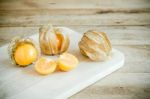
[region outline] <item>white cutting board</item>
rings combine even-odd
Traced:
[[[112,58],[104,62],[93,62],[81,55],[78,47],[78,43],[82,36],[82,35],[68,28],[64,27],[59,27],[64,29],[69,33],[71,42],[70,41],[70,46],[68,52],[69,52],[77,56],[80,62],[77,68],[69,72],[56,72],[52,74],[45,76],[38,75],[34,70],[34,65],[33,65],[23,68],[12,65],[9,60],[7,52],[7,46],[9,45],[6,45],[0,48],[0,99],[4,99],[2,98],[9,99],[65,99],[76,93],[100,79],[122,67],[124,63],[124,54],[119,51],[115,49],[112,50]],[[38,42],[38,34],[31,36],[31,38]],[[59,56],[52,56],[54,57],[46,56],[50,58],[55,58]]]

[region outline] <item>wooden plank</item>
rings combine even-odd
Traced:
[[[149,93],[150,91],[150,84],[149,86],[150,78],[150,73],[124,73],[126,74],[120,73],[114,73],[108,76],[104,79],[85,89],[81,92],[69,98],[72,99],[78,99],[79,97],[83,97],[89,99],[94,98],[99,99],[97,98],[105,99],[109,98],[114,99],[133,99],[133,98],[137,99],[148,99],[148,97],[150,97]]]
[[[93,26],[68,26],[71,28],[77,31],[79,31],[79,33],[84,33],[85,31],[93,29],[98,31],[102,31],[106,33],[110,39],[113,45],[142,45],[144,44],[149,45],[150,43],[150,35],[149,30],[150,32],[150,27],[148,26],[97,26],[91,25]]]
[[[96,14],[111,13],[148,13],[150,12],[150,8],[140,9],[141,8],[137,9],[129,9],[117,8],[119,9],[115,8],[92,8],[80,9],[82,8],[78,9],[80,8],[76,9],[66,9],[60,8],[62,9],[32,9],[34,10],[27,9],[23,10],[25,9],[21,10],[17,9],[18,10],[0,10],[1,17],[3,14],[3,16],[6,15],[30,15],[28,16],[32,15],[45,14],[50,13],[52,15],[89,15]]]
[[[150,65],[149,65],[150,63],[148,59],[150,58],[150,51],[149,53],[150,47],[150,32],[149,34],[150,29],[149,26],[145,27],[146,26],[116,26],[106,27],[92,26],[94,27],[88,26],[68,26],[71,28],[82,33],[89,29],[93,29],[106,32],[110,39],[114,47],[125,53],[126,60],[125,63],[125,67],[122,68],[124,69],[119,70],[119,72],[124,73],[130,73],[128,72],[134,73],[138,73],[143,72],[149,73]],[[7,42],[10,41],[11,38],[17,35],[30,35],[36,33],[38,33],[38,27],[1,27],[0,30],[0,38],[1,40],[0,45],[2,45]],[[137,56],[135,57],[133,59],[133,56]],[[129,69],[131,68],[136,68],[134,69]],[[9,74],[9,72],[5,74]],[[129,36],[130,35],[132,36]]]
[[[83,90],[82,93],[77,94],[76,96],[82,97],[82,96],[86,97],[87,95],[89,96],[93,95],[94,96],[103,95],[101,96],[112,95],[123,95],[121,96],[128,95],[135,95],[137,94],[142,96],[149,95],[150,87],[149,85],[150,77],[149,73],[125,73],[127,74],[121,73],[114,73],[104,78],[106,79],[101,80],[93,85]],[[13,94],[12,88],[11,87],[15,88],[16,90],[21,89],[20,91],[23,91],[24,88],[19,88],[19,84],[17,87],[18,82],[14,82],[17,78],[18,77],[14,77],[14,81],[7,82],[2,84],[3,86],[0,87],[1,89],[4,88],[1,94],[3,93],[3,94],[7,91],[12,93],[8,93],[9,95]],[[37,84],[44,78],[38,77],[42,79],[38,80],[37,81],[37,82],[32,83],[31,87],[32,86]],[[25,78],[21,78],[22,80],[18,83],[21,83],[26,82]],[[17,86],[12,86],[10,87],[6,85],[11,85],[9,84],[15,85]],[[28,84],[30,83],[26,84],[27,88],[28,88],[30,84]],[[5,87],[5,88],[3,87],[4,85]],[[37,77],[36,75],[35,77]],[[19,78],[18,79],[19,81]]]
[[[111,13],[96,15],[62,15],[52,15],[49,13],[43,15],[42,14],[27,16],[29,15],[22,15],[24,16],[16,15],[5,15],[0,17],[0,25],[1,27],[12,26],[38,26],[49,23],[50,22],[54,24],[55,25],[97,25],[101,26],[110,25],[118,25],[116,26],[125,25],[150,25],[150,14],[148,13],[131,14],[115,13],[109,14]]]
[[[80,32],[84,32],[89,29],[93,29],[106,32],[108,36],[109,36],[114,47],[125,53],[126,60],[125,62],[125,66],[116,72],[102,80],[87,88],[81,92],[71,97],[70,99],[79,99],[83,98],[90,99],[143,99],[149,99],[150,97],[150,62],[149,63],[150,55],[150,26],[150,12],[150,0],[88,0],[46,0],[42,1],[38,0],[1,0],[0,3],[0,45],[6,44],[13,36],[20,35],[30,35],[38,32],[38,27],[43,24],[45,24],[50,20],[54,25],[63,26],[67,26]],[[14,77],[15,74],[15,72],[11,74],[8,68],[10,67],[0,68],[0,73],[6,75],[5,78],[1,76],[0,84],[5,86],[12,83],[17,85],[17,82],[6,82],[11,76],[15,79],[22,79],[22,82],[26,80],[20,76],[18,77]],[[2,90],[1,91],[0,96],[5,95],[10,93],[5,93],[6,89],[4,87],[0,86]],[[29,70],[25,68],[24,71],[18,71],[20,72],[33,73],[32,66]],[[41,79],[39,78],[37,81],[32,83],[34,85],[45,77]],[[1,80],[5,80],[6,84],[1,84]],[[27,83],[26,88],[31,87]],[[15,69],[20,69],[18,68],[11,67]],[[10,90],[9,86],[6,87]],[[29,27],[23,27],[27,25]],[[19,88],[19,84],[18,86],[15,88]],[[141,26],[134,26],[139,25]]]
[[[130,73],[128,72],[133,73],[150,73],[150,62],[145,61],[141,62],[135,61],[130,62],[129,59],[126,59],[124,67],[123,67],[117,72],[122,73]],[[134,57],[132,56],[131,56],[129,57]],[[148,60],[147,58],[146,60]],[[142,58],[142,55],[141,56]]]
[[[122,86],[126,87],[133,86],[131,87],[138,86],[139,88],[143,88],[150,87],[149,83],[150,79],[150,75],[149,75],[150,73],[119,73],[117,70],[114,74],[113,72],[112,74],[107,76],[107,77],[102,80],[101,80],[93,85],[91,86],[93,87],[100,86],[98,87],[109,86],[117,86],[118,84],[118,88],[120,85],[120,87]]]
[[[150,27],[148,26],[96,26],[92,25],[94,26],[66,26],[74,30],[80,32],[78,33],[83,33],[88,30],[93,29],[98,31],[102,31],[106,33],[109,37],[113,45],[143,45],[150,45],[150,35],[149,30],[150,32]],[[38,33],[38,31],[39,27],[1,27],[0,30],[0,45],[7,44],[5,43],[9,42],[12,37],[26,35],[26,36],[29,35],[36,33]]]
[[[113,46],[118,49],[124,53],[127,60],[127,62],[135,62],[133,61],[140,62],[149,62],[150,54],[150,45],[142,45],[138,46],[134,45],[136,46],[130,45],[125,45],[127,46],[123,45],[121,46]],[[137,57],[134,57],[135,56]]]
[[[126,73],[124,74],[129,73],[150,73],[150,67],[149,63],[150,64],[149,60],[150,58],[150,54],[149,49],[150,51],[150,46],[144,46],[146,45],[140,46],[127,46],[123,45],[125,46],[113,46],[118,49],[124,53],[125,53],[125,58],[126,58],[124,67],[119,70],[118,72],[121,73]],[[1,75],[1,79],[2,81],[4,80],[8,81],[6,80],[12,77],[16,75],[15,74],[19,72],[21,73],[23,72],[31,74],[34,73],[33,68],[34,67],[26,68],[22,70],[22,68],[14,68],[13,66],[11,67],[9,65],[10,63],[7,61],[3,61],[4,64],[8,64],[7,66],[3,67],[0,68],[0,74],[6,75],[4,76]],[[10,68],[12,69],[13,68],[15,72],[10,71],[9,72]],[[16,79],[22,79],[18,77],[17,77]],[[133,56],[137,56],[135,57],[133,59]],[[133,68],[135,69],[130,69]],[[141,58],[142,56],[142,60]],[[7,84],[6,82],[5,84]]]
[[[97,95],[93,94],[95,95],[91,94],[85,95],[84,93],[84,96],[81,92],[78,96],[78,94],[71,97],[68,99],[149,99],[150,96],[148,94],[144,95],[146,94],[142,94],[140,95],[141,94],[129,95],[105,95],[95,94]]]
[[[136,92],[141,91],[140,94],[146,93],[142,91],[147,91],[145,92],[149,91],[148,87],[150,78],[150,73],[117,73],[116,76],[114,72],[114,75],[109,78],[113,80],[109,80],[108,82],[103,82],[99,85],[91,89],[91,91],[88,91],[90,94],[93,89],[96,94],[102,94],[106,95],[106,94],[108,90],[108,94],[114,94],[125,95],[130,93],[133,94],[138,93]],[[20,90],[21,91],[25,88],[27,88],[38,83],[43,79],[45,79],[46,76],[41,78],[41,75],[40,77],[36,75],[35,71],[33,70],[33,66],[31,66],[28,68],[24,68],[24,69],[17,67],[16,68],[12,66],[13,67],[10,67],[10,63],[6,60],[2,62],[4,63],[3,64],[7,63],[8,65],[0,68],[0,73],[1,77],[0,82],[2,81],[6,81],[5,83],[1,83],[0,87],[2,91],[1,95],[2,94],[6,94],[5,93],[6,90],[10,96],[11,95],[14,94],[12,90],[10,89],[13,89],[15,87],[16,90]],[[150,58],[149,46],[128,46],[121,46],[117,48],[119,48],[123,50],[125,50],[127,51],[123,53],[125,53],[126,61],[131,62],[147,62],[150,60],[146,60]],[[25,86],[20,88],[20,87],[16,81],[22,79],[20,83],[22,83],[26,82],[26,78],[21,75],[16,77],[16,73],[21,73],[19,74],[25,73],[32,76],[32,80],[34,77],[36,80],[36,81],[29,84],[28,82]],[[13,78],[10,82],[6,82],[9,81],[6,79],[12,78],[13,76]],[[132,59],[134,55],[136,55],[136,59],[134,60],[133,58],[131,61],[131,57]],[[10,68],[14,69],[14,72],[11,71],[10,73],[9,69]],[[132,72],[132,71],[131,67],[128,71],[128,72]],[[11,88],[10,87],[11,84],[16,85]],[[144,57],[142,60],[140,58],[141,56]],[[140,67],[143,68],[144,68],[144,66]],[[123,87],[124,88],[119,88],[121,87]],[[142,65],[140,64],[139,64],[140,66]],[[94,95],[93,92],[92,95]],[[113,79],[111,78],[115,78]],[[5,89],[4,87],[5,85]],[[146,49],[143,49],[144,48]],[[112,84],[109,84],[110,83]],[[118,86],[119,84],[119,87]],[[98,93],[99,92],[101,93]]]
[[[93,9],[99,9],[100,13],[102,11],[108,11],[112,12],[117,10],[120,11],[121,11],[122,8],[122,11],[129,11],[133,10],[140,11],[138,10],[143,9],[143,11],[150,11],[148,10],[150,7],[150,1],[148,0],[125,0],[127,1],[121,0],[93,0],[95,1],[91,0],[41,0],[43,1],[39,0],[12,0],[14,1],[6,0],[1,0],[0,6],[0,10],[19,10],[29,10],[38,9],[36,10],[43,9],[61,9],[68,9],[66,10],[73,9],[80,9],[78,10],[86,9],[84,10]]]
[[[150,56],[150,46],[148,45],[133,46],[133,45],[126,46],[122,45],[123,46],[113,46],[118,49],[125,54],[125,64],[123,68],[118,71],[118,72],[123,73],[150,73],[150,60],[149,62]]]
[[[124,45],[120,46],[115,46],[113,47],[118,49],[125,54],[125,63],[124,67],[117,72],[122,73],[150,73],[150,64],[149,60],[150,58],[150,54],[149,49],[150,51],[150,46],[146,45],[148,46],[145,45],[141,46],[143,45],[139,46],[127,46]],[[8,78],[13,76],[13,74],[14,76],[16,72],[12,72],[9,71],[9,68],[12,68],[10,69],[14,68],[14,71],[16,71],[18,69],[19,73],[22,69],[21,67],[21,69],[12,67],[8,66],[11,64],[7,61],[6,60],[2,61],[2,64],[8,64],[7,66],[3,67],[0,68],[0,74],[3,74],[5,78],[4,79],[2,75],[1,80],[3,80],[7,78],[8,80]],[[137,56],[135,57],[133,59],[133,56]],[[28,71],[32,73],[33,71]],[[130,69],[133,68],[135,69]],[[32,66],[31,69],[32,70]],[[28,68],[27,70],[29,70]]]
[[[125,63],[124,67],[119,70],[118,73],[125,73],[123,74],[130,73],[150,73],[150,67],[149,63],[150,64],[149,60],[150,58],[150,54],[149,49],[150,51],[150,44],[149,46],[144,45],[138,46],[127,46],[124,45],[120,46],[115,46],[113,47],[118,49],[125,54]],[[6,76],[1,76],[1,80],[6,80],[10,78],[11,77],[15,76],[16,73],[21,72],[19,73],[23,72],[31,74],[35,72],[33,72],[33,68],[32,66],[29,68],[24,68],[24,70],[21,69],[23,68],[18,68],[10,67],[10,62],[9,62],[6,60],[2,61],[2,64],[8,64],[7,66],[3,67],[0,68],[0,73],[1,75],[5,75]],[[14,72],[10,72],[9,69],[9,68],[14,69]],[[18,77],[17,77],[16,79],[22,79]],[[133,56],[137,56],[135,57],[133,59]],[[133,68],[135,69],[130,69]]]

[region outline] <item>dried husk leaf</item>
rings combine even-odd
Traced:
[[[82,54],[88,57],[92,60],[97,61],[103,61],[107,59],[110,54],[112,49],[111,44],[105,33],[101,32],[99,32],[92,30],[90,30],[85,33],[84,34],[80,42],[79,43],[79,47]]]
[[[64,52],[68,49],[70,42],[68,33],[61,28],[55,28],[55,32],[57,33],[61,33],[62,37],[62,43],[61,47],[59,51],[59,53],[63,53]]]
[[[69,38],[66,32],[61,29],[56,27],[54,28],[53,29],[52,25],[45,25],[47,26],[42,26],[39,31],[40,32],[39,37],[39,39],[41,50],[43,54],[52,55],[59,54],[64,52],[68,49],[69,45]],[[61,48],[58,48],[59,43],[58,41],[57,34],[58,32],[62,40],[61,43]]]

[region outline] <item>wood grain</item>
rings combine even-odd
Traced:
[[[126,74],[120,73],[115,73],[111,75],[110,75],[102,80],[89,87],[82,91],[82,93],[78,93],[78,94],[71,98],[69,99],[76,99],[80,97],[90,99],[92,98],[97,99],[101,98],[104,99],[110,98],[115,99],[148,99],[148,97],[150,97],[149,93],[150,91],[150,84],[149,86],[150,75],[146,73],[124,73]]]
[[[106,32],[110,39],[114,47],[118,49],[124,53],[126,59],[124,67],[100,81],[85,89],[77,94],[69,98],[72,99],[149,99],[150,97],[149,92],[150,94],[150,32],[150,0],[41,0],[0,0],[0,46],[1,46],[9,42],[11,38],[17,35],[26,36],[38,33],[38,29],[40,25],[46,24],[50,22],[56,26],[66,26],[75,30],[82,33],[90,29],[93,29]],[[5,80],[6,83],[0,84],[0,96],[8,94],[12,95],[14,93],[5,93],[3,90],[10,89],[8,85],[12,83],[17,86],[18,82],[6,82],[10,77],[14,77],[14,81],[15,79],[24,79],[26,82],[25,78],[19,77],[15,77],[14,76],[16,72],[11,74],[8,69],[14,67],[0,67],[0,81]],[[31,84],[28,84],[24,87],[29,87],[41,80],[45,77],[43,77]],[[26,73],[31,73],[32,68],[25,69]],[[14,68],[16,71],[20,68]],[[19,70],[18,72],[24,72]],[[2,86],[8,86],[5,88]],[[6,78],[2,77],[5,75]],[[24,88],[20,89],[23,90]]]
[[[102,31],[106,33],[109,37],[113,45],[150,45],[150,26],[93,26],[95,25],[89,26],[91,25],[85,26],[75,26],[65,25],[68,27],[80,33],[83,33],[87,31],[88,30],[93,29],[98,31]],[[2,45],[10,41],[12,37],[19,36],[17,35],[24,36],[22,35],[28,36],[39,32],[39,27],[1,27],[0,30],[0,45]],[[12,35],[9,35],[10,34]]]
[[[7,26],[13,26],[11,27],[18,26],[38,26],[46,24],[51,23],[55,25],[81,25],[97,25],[101,26],[118,25],[118,26],[123,25],[150,25],[150,15],[149,13],[131,14],[114,13],[110,14],[111,13],[96,15],[62,15],[55,15],[51,16],[49,12],[48,14],[40,15],[41,14],[36,15],[32,15],[28,16],[25,15],[21,16],[15,14],[13,15],[1,15],[0,20],[0,26],[6,27]]]
[[[95,1],[91,0],[41,0],[20,0],[1,0],[0,6],[0,10],[12,12],[16,12],[16,11],[20,13],[37,13],[39,10],[41,14],[42,13],[45,12],[45,13],[49,12],[53,14],[90,14],[103,13],[120,12],[128,13],[143,12],[149,12],[150,6],[149,4],[150,2],[149,0],[125,0],[127,1],[121,0],[93,0]]]
[[[139,46],[116,46],[114,47],[125,53],[126,60],[125,62],[125,66],[117,72],[120,73],[124,73],[122,74],[131,73],[145,73],[149,74],[150,72],[149,70],[150,66],[150,62],[147,60],[145,60],[150,58],[150,54],[149,49],[150,51],[150,46],[141,46],[145,48],[143,49],[138,49],[140,50],[135,49]],[[17,68],[12,66],[11,68],[10,65],[11,67],[10,63],[6,61],[8,61],[9,60],[5,60],[1,62],[3,63],[1,64],[8,64],[8,65],[4,67],[2,66],[0,66],[0,74],[1,78],[0,81],[6,80],[10,78],[11,77],[15,76],[15,74],[19,72],[22,73],[24,71],[28,73],[33,72],[33,68],[32,66],[29,68],[25,68],[23,71],[22,68]],[[131,54],[136,56],[136,59],[133,59],[133,55],[132,57]],[[13,72],[8,71],[11,69],[12,70],[13,68]],[[16,79],[21,79],[21,77],[17,77]],[[143,59],[139,59],[142,57],[144,57]],[[16,81],[14,77],[15,82]],[[7,83],[8,82],[4,83],[7,84]],[[137,53],[134,52],[136,51]],[[130,69],[133,68],[135,69]],[[142,64],[142,68],[141,66]],[[127,50],[124,50],[125,49]]]

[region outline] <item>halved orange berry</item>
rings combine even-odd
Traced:
[[[74,55],[68,53],[64,53],[61,55],[60,56],[58,60],[58,66],[60,70],[65,71],[69,71],[75,68],[76,66],[77,68],[78,62],[77,56],[76,58]]]
[[[43,57],[39,59],[38,60],[35,65],[35,69],[39,74],[46,75],[51,73],[55,71],[57,66],[57,63],[56,62],[52,60],[48,60],[47,58]]]

